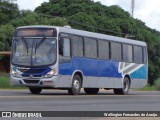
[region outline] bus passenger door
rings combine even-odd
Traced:
[[[71,81],[72,69],[71,54],[71,41],[69,37],[60,37],[59,44],[59,77],[60,75],[59,82],[59,86],[62,87],[70,87],[71,85]]]

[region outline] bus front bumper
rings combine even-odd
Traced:
[[[51,78],[26,78],[28,77],[24,78],[21,78],[13,77],[11,74],[10,78],[10,82],[11,86],[18,86],[33,87],[39,87],[46,88],[44,87],[53,88],[57,88],[58,84],[58,76],[54,76]]]

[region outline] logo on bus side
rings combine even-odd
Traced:
[[[118,72],[122,74],[122,76],[123,78],[126,74],[130,75],[131,74],[143,66],[145,65],[141,64],[129,63],[127,63],[123,62],[119,62]]]

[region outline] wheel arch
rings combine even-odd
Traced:
[[[125,77],[128,78],[130,86],[131,86],[131,76],[127,74],[126,74],[123,79],[123,82]]]
[[[72,81],[73,83],[73,79],[74,75],[79,75],[80,76],[82,81],[81,80],[82,84],[83,87],[83,78],[84,76],[82,71],[78,70],[77,70],[73,72],[72,77]]]

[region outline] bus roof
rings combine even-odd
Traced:
[[[39,25],[36,25],[32,26],[25,26],[19,27],[16,29],[29,28],[56,28],[59,32],[71,34],[82,36],[95,38],[98,39],[108,40],[110,41],[119,42],[131,44],[145,46],[146,46],[148,45],[144,42],[136,40],[129,39],[125,38],[119,37],[108,35],[97,33],[86,31],[74,29],[65,27],[51,26]]]

